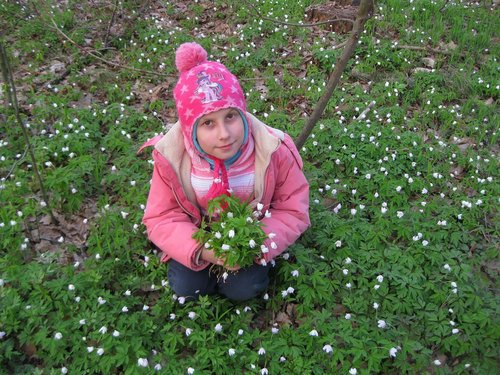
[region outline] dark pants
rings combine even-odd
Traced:
[[[212,295],[218,293],[234,301],[242,301],[254,298],[266,289],[269,283],[269,272],[270,266],[263,266],[255,264],[251,266],[241,269],[236,272],[228,272],[228,276],[225,281],[221,276],[218,281],[216,274],[208,267],[200,271],[194,271],[172,259],[168,261],[168,278],[170,287],[178,296],[191,297],[195,299],[200,295]]]

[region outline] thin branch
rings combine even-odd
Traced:
[[[7,109],[11,105],[12,105],[13,100],[12,98],[12,94],[8,82],[9,84],[9,77],[8,68],[6,64],[6,62],[2,57],[0,60],[0,68],[2,72],[2,75],[4,83],[4,87],[6,94],[7,100],[5,103]],[[2,47],[3,49],[3,44]]]
[[[444,9],[449,2],[449,0],[446,0],[443,5],[439,10],[439,12],[440,12],[442,13]]]
[[[59,28],[53,18],[50,18],[55,29],[68,41],[75,46],[86,55],[89,55],[98,60],[106,64],[117,68],[129,70],[140,73],[157,76],[173,78],[175,76],[147,70],[139,69],[123,65],[107,60],[86,49],[78,44],[74,41]]]
[[[118,7],[118,4],[119,0],[115,0],[114,8],[113,11],[112,16],[108,25],[107,31],[103,42],[104,48],[107,48],[108,44],[108,40],[110,33],[110,31],[113,25]]]
[[[355,22],[351,19],[337,18],[325,21],[314,23],[294,23],[282,21],[268,17],[264,16],[257,7],[248,1],[244,0],[244,3],[256,13],[261,19],[273,22],[279,24],[288,26],[299,27],[312,27],[327,24],[331,24],[335,22],[348,22],[352,23]]]
[[[23,153],[20,158],[16,160],[6,176],[2,179],[5,180],[7,180],[10,176],[18,164],[23,160],[27,153],[28,149],[28,147],[26,147]]]
[[[365,119],[367,114],[368,114],[373,107],[376,103],[375,101],[371,101],[367,107],[356,119],[357,121]]]
[[[2,69],[5,69],[7,78],[6,82],[7,90],[11,90],[11,98],[12,100],[11,105],[15,112],[15,116],[17,121],[21,127],[26,145],[32,162],[33,170],[38,181],[43,198],[49,208],[50,217],[53,223],[57,224],[58,222],[48,204],[49,202],[42,178],[37,166],[37,162],[30,140],[27,128],[20,116],[15,84],[9,62],[7,53],[2,42],[0,42],[0,57],[2,60]]]
[[[330,76],[324,92],[322,96],[316,105],[311,116],[308,119],[295,143],[298,149],[302,148],[314,127],[321,117],[332,95],[340,80],[342,74],[345,69],[350,58],[354,52],[358,41],[363,29],[364,24],[370,16],[370,13],[373,9],[373,4],[372,0],[362,0],[360,4],[354,25],[346,45],[338,61],[335,65],[334,69]]]
[[[346,46],[348,42],[348,40],[345,41],[340,43],[336,45],[332,46],[332,49],[338,49],[342,48]]]
[[[393,48],[400,49],[404,49],[420,51],[424,51],[436,53],[441,54],[450,55],[453,53],[452,52],[444,50],[435,49],[430,47],[413,46],[407,45],[397,45]]]

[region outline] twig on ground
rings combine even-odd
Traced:
[[[400,49],[404,49],[420,51],[424,51],[436,53],[441,54],[450,55],[453,53],[451,52],[446,50],[442,50],[436,49],[429,47],[414,46],[406,45],[397,45],[393,48]]]
[[[345,47],[347,45],[348,41],[347,40],[345,41],[340,43],[340,44],[332,46],[332,49],[337,49]]]
[[[356,119],[357,121],[365,119],[369,111],[373,108],[376,103],[375,101],[371,101],[367,107],[363,111]]]
[[[98,60],[106,64],[117,68],[124,69],[140,73],[162,77],[168,78],[174,78],[174,76],[157,72],[147,70],[139,69],[124,65],[119,64],[105,59],[97,55],[92,51],[86,49],[74,41],[59,28],[53,18],[51,18],[52,23],[57,32],[63,36],[67,40],[85,54],[89,55]]]
[[[28,147],[26,147],[23,153],[20,158],[16,160],[7,174],[3,179],[3,180],[7,180],[9,178],[13,171],[16,167],[24,158],[25,157],[28,150]]]
[[[439,12],[443,13],[442,12],[449,2],[449,0],[446,0],[443,5],[439,10]]]

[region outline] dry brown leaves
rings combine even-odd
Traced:
[[[339,19],[345,19],[354,21],[357,15],[358,7],[352,5],[352,0],[341,0],[339,1],[335,1],[325,4],[314,5],[307,8],[306,11],[306,22],[315,23]],[[345,21],[334,21],[331,23],[323,25],[329,30],[341,34],[351,31],[353,26],[353,22]]]
[[[61,264],[68,264],[81,259],[79,255],[72,253],[70,254],[66,251],[69,245],[76,247],[79,251],[83,253],[87,246],[87,241],[90,229],[91,220],[97,215],[97,207],[95,202],[88,200],[83,204],[80,212],[71,215],[67,215],[54,211],[54,215],[59,223],[52,223],[50,216],[46,215],[40,218],[30,217],[26,223],[28,232],[30,237],[30,241],[34,246],[35,256],[42,256],[41,260],[49,255],[56,256]]]

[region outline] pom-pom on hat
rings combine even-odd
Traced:
[[[176,50],[175,63],[180,75],[179,79],[174,89],[174,97],[179,118],[184,136],[189,140],[193,141],[193,128],[198,119],[205,114],[227,108],[238,108],[243,117],[246,112],[246,103],[244,95],[238,80],[223,64],[207,60],[207,53],[201,45],[192,42],[183,44]]]

